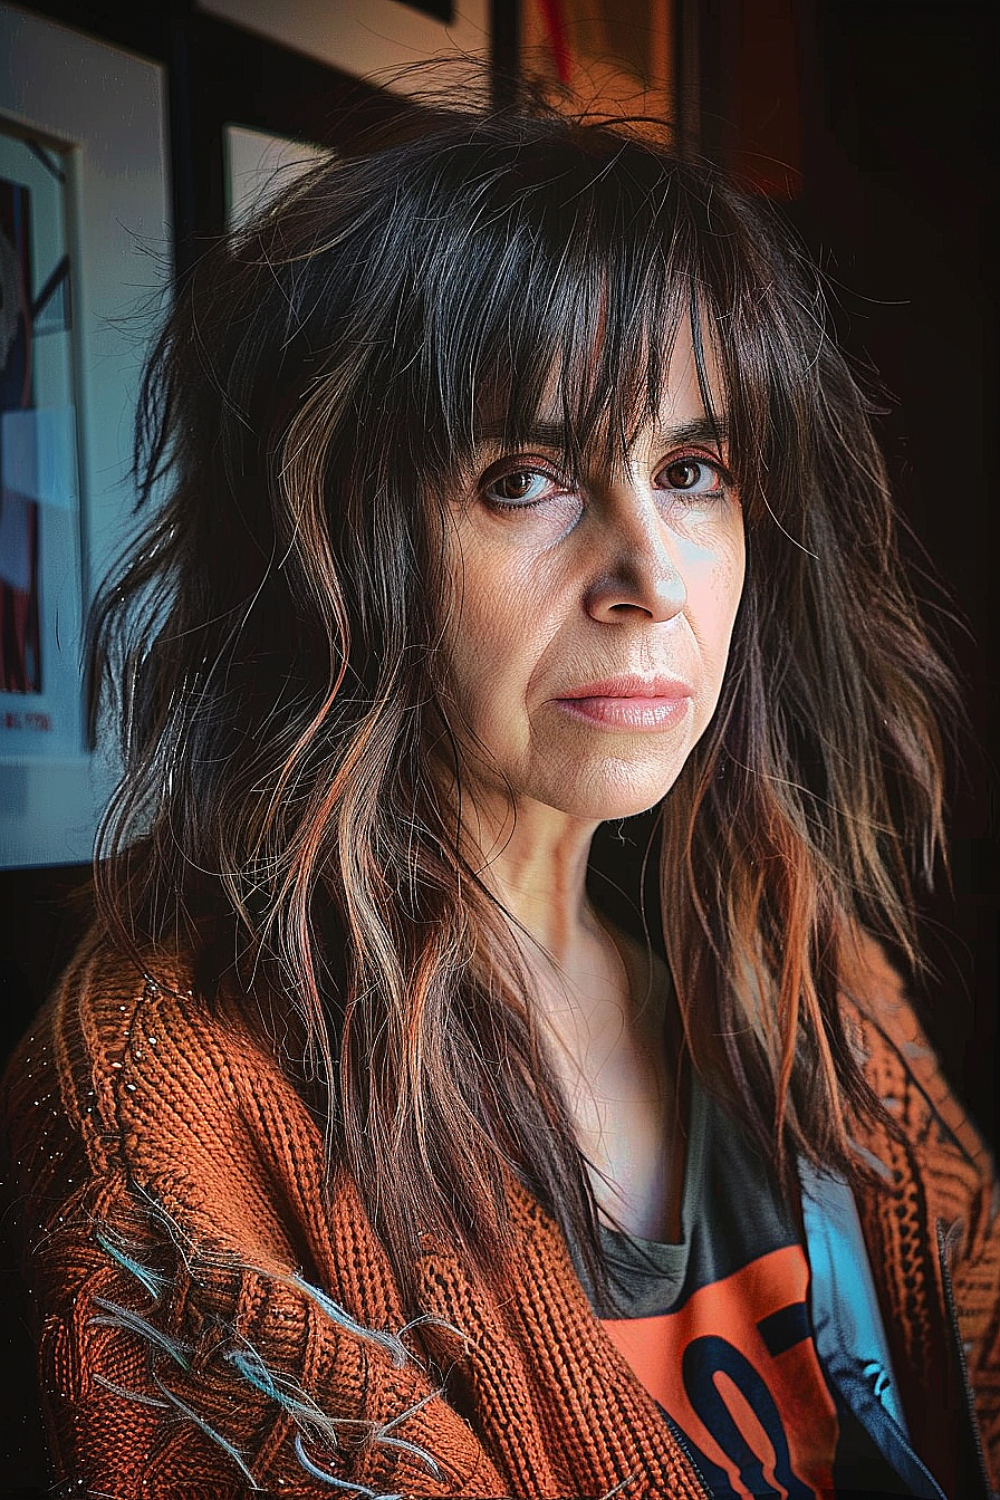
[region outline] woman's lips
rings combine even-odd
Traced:
[[[621,677],[587,684],[558,697],[554,700],[563,711],[588,723],[628,729],[649,730],[664,730],[675,726],[684,716],[693,696],[692,688],[681,680],[664,677],[649,679],[638,677]]]

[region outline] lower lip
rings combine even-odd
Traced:
[[[555,700],[561,708],[572,716],[588,723],[631,730],[661,731],[674,727],[682,720],[691,701],[688,696],[680,697],[604,697],[561,699]]]

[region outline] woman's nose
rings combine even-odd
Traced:
[[[687,599],[686,583],[672,552],[663,519],[652,497],[631,495],[624,504],[613,505],[603,519],[603,534],[600,555],[604,565],[589,584],[585,599],[586,609],[593,619],[610,623],[643,616],[651,622],[665,622],[682,611]]]

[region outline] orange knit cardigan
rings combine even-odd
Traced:
[[[26,1270],[37,1311],[43,1398],[55,1477],[75,1481],[68,1493],[121,1497],[238,1496],[258,1490],[287,1497],[606,1497],[702,1500],[705,1491],[656,1407],[593,1316],[555,1224],[526,1191],[511,1182],[510,1210],[520,1244],[519,1270],[502,1302],[483,1290],[449,1246],[428,1240],[418,1268],[426,1317],[409,1329],[391,1269],[348,1180],[336,1182],[331,1209],[321,1206],[322,1146],[316,1122],[266,1048],[236,1015],[212,1016],[191,992],[162,989],[96,940],[85,947],[9,1069],[3,1104],[12,1152],[10,1183],[24,1232]],[[873,1086],[906,1124],[906,1145],[874,1132],[858,1143],[884,1176],[856,1196],[914,1444],[950,1494],[961,1494],[957,1453],[964,1389],[948,1309],[948,1281],[992,1487],[1000,1486],[1000,1217],[985,1149],[942,1079],[894,977],[883,967],[868,979],[863,1009],[848,1001]]]

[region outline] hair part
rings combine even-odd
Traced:
[[[103,826],[97,881],[109,930],[151,966],[163,952],[192,953],[206,995],[223,989],[296,1030],[283,1050],[325,1119],[331,1165],[350,1171],[406,1289],[427,1228],[459,1237],[488,1280],[501,1281],[511,1244],[503,1184],[513,1168],[582,1248],[590,1273],[603,1285],[593,1196],[561,1093],[545,1056],[508,919],[465,858],[460,820],[462,769],[443,691],[444,491],[471,462],[485,430],[514,446],[556,396],[568,468],[621,454],[661,402],[674,332],[690,320],[707,411],[709,350],[721,387],[747,528],[748,573],[719,710],[660,809],[662,929],[688,1048],[702,1075],[778,1159],[787,1184],[796,1155],[854,1174],[851,1116],[882,1116],[845,1034],[838,997],[849,952],[868,931],[914,952],[911,879],[929,874],[942,831],[941,753],[934,704],[951,695],[951,680],[920,623],[896,556],[891,502],[865,399],[827,332],[820,279],[769,208],[649,137],[520,107],[497,114],[452,113],[421,135],[384,136],[370,153],[322,162],[196,265],[146,368],[136,461],[149,516],[126,561],[99,596],[92,619],[93,682],[118,694],[127,770]],[[451,764],[454,793],[444,791],[435,763]]]

